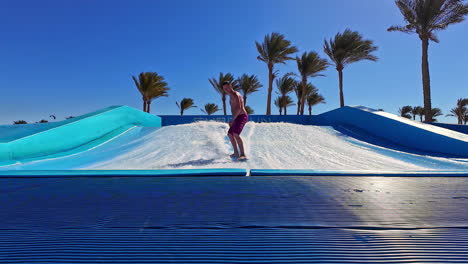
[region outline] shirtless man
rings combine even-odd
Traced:
[[[233,117],[229,124],[230,127],[228,132],[228,136],[234,149],[234,153],[230,157],[241,161],[246,160],[244,149],[243,142],[240,135],[244,126],[248,120],[248,116],[245,108],[242,96],[232,88],[232,85],[228,82],[223,82],[223,88],[226,93],[230,98],[230,102],[231,110]]]

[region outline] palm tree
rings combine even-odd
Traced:
[[[275,100],[275,106],[277,106],[279,110],[280,115],[282,115],[282,109],[284,109],[284,115],[287,115],[287,107],[292,106],[294,105],[293,101],[291,97],[287,95],[283,95],[285,96],[278,96]]]
[[[180,103],[180,105],[177,101],[176,104],[178,107],[180,111],[181,116],[183,116],[184,111],[189,109],[191,108],[195,108],[194,102],[193,99],[189,98],[183,98]]]
[[[301,58],[296,57],[297,65],[298,70],[301,76],[302,94],[306,94],[307,84],[307,79],[310,77],[325,76],[319,73],[326,70],[329,64],[326,59],[322,59],[317,53],[312,51],[308,53],[306,52],[303,53]],[[304,114],[306,96],[301,98],[299,107],[300,111],[300,114]]]
[[[468,121],[468,112],[466,115],[465,113],[464,120],[464,125],[467,125]]]
[[[413,121],[414,120],[415,120],[417,114],[417,110],[416,107],[412,107],[411,113]]]
[[[437,122],[437,118],[436,120],[435,117],[443,115],[443,114],[440,108],[434,108],[432,109],[431,109],[429,118],[429,122]],[[426,119],[427,121],[427,116]]]
[[[296,95],[297,101],[297,108],[296,115],[299,115],[300,113],[300,104],[302,96],[302,86],[301,82],[297,81],[295,81],[294,87],[294,91]]]
[[[211,115],[219,111],[219,107],[215,104],[211,103],[207,103],[206,105],[205,103],[204,109],[201,109],[201,111],[208,115]]]
[[[276,80],[276,85],[278,90],[277,93],[282,97],[287,96],[290,92],[294,91],[295,85],[296,85],[296,81],[291,77],[290,78],[291,74],[286,74],[281,78]],[[286,113],[286,109],[284,109],[285,111]]]
[[[422,74],[423,90],[424,104],[425,122],[431,122],[431,97],[430,80],[428,54],[429,41],[439,42],[435,32],[441,30],[446,29],[449,25],[459,23],[463,21],[468,13],[468,5],[461,0],[395,0],[396,4],[404,18],[406,25],[402,26],[391,26],[387,31],[398,31],[406,33],[416,33],[422,41]]]
[[[450,114],[445,115],[448,116],[452,116],[457,117],[457,124],[461,125],[462,124],[463,124],[466,113],[467,112],[466,107],[461,107],[463,108],[456,106],[458,107],[455,107],[450,110]]]
[[[224,82],[228,82],[232,84],[233,85],[233,89],[237,90],[238,88],[237,79],[236,81],[234,77],[232,74],[228,73],[225,75],[221,72],[220,71],[218,79],[214,78],[212,78],[208,79],[210,83],[213,87],[221,96],[223,107],[224,116],[225,115],[227,115],[226,100],[226,94],[223,88],[223,84]]]
[[[284,114],[287,115],[287,107],[292,106],[294,106],[295,105],[291,97],[289,96],[282,96],[282,105],[284,110]]]
[[[377,50],[377,48],[371,40],[366,40],[356,31],[351,31],[350,29],[346,29],[343,33],[337,33],[334,38],[328,41],[330,42],[324,41],[324,51],[335,65],[339,75],[340,107],[344,107],[343,80],[343,69],[349,64],[363,60],[377,61],[379,59],[371,53]]]
[[[142,96],[143,104],[143,111],[149,113],[150,113],[150,105],[153,99],[161,97],[167,97],[169,93],[167,93],[170,89],[165,81],[164,77],[154,72],[143,72],[139,74],[138,79],[133,75],[132,78],[137,88]]]
[[[259,81],[257,76],[253,74],[254,75],[250,75],[244,74],[237,80],[240,91],[242,91],[244,102],[245,105],[247,101],[247,95],[259,91],[259,88],[263,87],[263,86]]]
[[[449,116],[453,116],[457,117],[459,126],[460,125],[463,124],[465,117],[468,113],[468,110],[466,106],[468,105],[468,98],[460,98],[457,100],[457,104],[456,107],[452,108],[450,111],[451,114],[446,115]]]
[[[298,51],[295,46],[291,46],[291,42],[285,39],[284,35],[275,32],[270,35],[268,33],[264,38],[264,42],[260,44],[261,43],[256,42],[256,48],[260,55],[256,58],[259,60],[267,64],[269,75],[267,106],[266,114],[269,115],[271,114],[271,103],[272,91],[274,75],[274,65],[278,63],[285,64],[285,61],[295,59],[289,56]]]
[[[310,115],[312,115],[312,107],[320,103],[326,103],[324,97],[316,92],[315,90],[313,93],[309,94],[306,100],[308,106],[309,114]]]
[[[423,122],[424,110],[424,108],[420,106],[416,106],[415,108],[416,108],[417,115],[419,116],[420,120],[420,122]]]
[[[279,112],[279,115],[283,115],[282,114],[283,107],[281,101],[281,96],[278,96],[274,101],[274,105],[278,108]]]
[[[411,113],[413,117],[413,120],[415,120],[416,116],[419,115],[421,120],[420,120],[422,123],[422,117],[424,114],[424,109],[420,106],[415,106],[414,108],[413,106]]]
[[[411,113],[413,108],[410,106],[402,106],[404,107],[398,109],[400,110],[398,111],[401,117],[404,117],[410,119],[412,118]]]
[[[245,106],[245,109],[248,115],[254,114],[254,110],[249,106]]]
[[[14,125],[23,124],[29,124],[24,120],[18,120],[13,122]]]
[[[296,81],[294,88],[295,94],[296,92],[297,101],[297,105],[298,105],[296,114],[299,115],[300,113],[300,102],[301,104],[303,90],[302,89],[302,83]],[[306,94],[305,98],[306,98],[311,94],[315,92],[317,92],[317,88],[313,85],[311,83],[307,83],[306,88]]]

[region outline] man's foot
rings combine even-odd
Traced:
[[[239,158],[239,154],[233,153],[235,154],[231,154],[230,157],[231,159],[235,159]]]
[[[240,161],[246,161],[247,159],[248,158],[244,155],[240,155],[242,156],[239,156],[237,160]]]

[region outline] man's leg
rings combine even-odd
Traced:
[[[234,134],[234,138],[238,145],[240,150],[240,156],[238,157],[245,157],[244,146],[243,147],[243,142],[239,134]]]
[[[236,139],[233,134],[228,133],[228,136],[230,140],[233,147],[234,152],[231,156],[232,158],[237,157],[239,157],[239,153],[238,151]]]

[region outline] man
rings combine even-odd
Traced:
[[[245,108],[242,96],[232,88],[232,85],[228,82],[223,82],[223,88],[226,93],[230,98],[230,102],[231,110],[233,117],[229,124],[230,127],[228,132],[228,136],[230,140],[234,150],[234,152],[231,156],[231,158],[236,159],[240,161],[244,161],[247,159],[244,150],[243,142],[240,136],[244,126],[248,120],[248,116]]]

